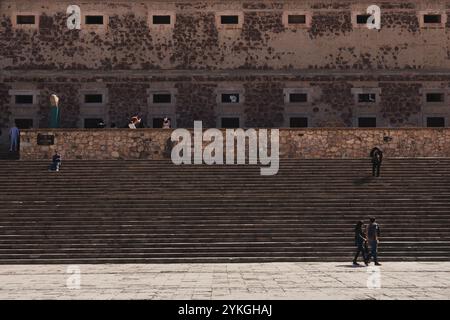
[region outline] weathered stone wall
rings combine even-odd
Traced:
[[[119,72],[105,72],[94,75],[84,71],[55,75],[51,72],[35,71],[25,74],[14,71],[4,71],[3,84],[0,84],[0,127],[7,127],[13,111],[8,92],[11,88],[20,88],[22,84],[27,84],[39,91],[38,109],[41,129],[47,127],[49,111],[49,94],[54,93],[61,97],[62,124],[63,128],[75,128],[80,126],[81,92],[87,88],[98,88],[107,90],[108,97],[104,110],[104,119],[123,127],[131,116],[139,114],[150,121],[151,111],[148,102],[149,96],[147,90],[158,88],[163,84],[177,90],[175,108],[177,127],[193,127],[193,120],[202,120],[205,127],[217,127],[218,109],[217,95],[219,89],[240,87],[245,101],[238,107],[243,127],[284,127],[292,108],[284,103],[283,89],[297,87],[309,89],[311,98],[310,104],[296,108],[309,117],[311,127],[353,127],[356,116],[364,116],[363,110],[370,115],[378,115],[378,127],[419,127],[423,125],[423,115],[436,115],[450,117],[447,97],[445,103],[434,107],[423,103],[423,90],[430,88],[450,93],[450,74],[438,73],[364,73],[333,73],[282,71],[269,73],[240,71],[225,73],[204,71],[191,74],[179,71],[168,74],[137,72],[124,76]],[[355,96],[351,90],[360,87],[376,87],[380,89],[379,104],[365,108],[355,103]]]
[[[217,127],[222,115],[216,99],[218,90],[237,87],[242,88],[245,101],[232,116],[239,116],[241,127],[288,127],[290,116],[307,116],[310,127],[353,127],[358,116],[376,116],[378,127],[402,127],[423,126],[427,116],[445,117],[448,127],[450,122],[450,110],[447,106],[450,99],[450,32],[450,0],[379,1],[382,11],[382,29],[378,31],[355,25],[355,15],[363,13],[373,0],[344,0],[340,1],[318,0],[295,1],[289,0],[200,0],[196,1],[174,0],[110,1],[86,0],[80,3],[82,14],[105,14],[106,27],[102,28],[82,25],[82,30],[69,30],[66,26],[66,9],[71,1],[1,0],[0,8],[0,127],[6,128],[17,118],[35,118],[34,127],[46,127],[48,123],[48,94],[55,93],[61,97],[62,126],[66,128],[83,127],[83,119],[92,116],[123,127],[131,115],[139,114],[149,121],[166,113],[153,114],[149,106],[147,90],[171,87],[177,90],[173,116],[178,127],[191,127],[194,120],[202,120],[206,127]],[[23,88],[38,90],[37,115],[26,115],[17,111],[10,103],[9,90],[19,90]],[[79,91],[97,88],[107,91],[107,104],[91,115],[82,104]],[[296,87],[310,89],[312,98],[309,104],[294,109],[284,103],[283,89]],[[365,109],[355,103],[353,88],[380,88],[380,103]],[[422,89],[441,88],[446,96],[445,104],[439,106],[424,105]],[[420,18],[423,12],[443,13],[443,26],[421,27]],[[218,13],[240,15],[244,22],[238,27],[226,28],[217,24]],[[283,22],[289,13],[306,13],[311,25],[299,27],[286,26]],[[17,13],[38,15],[37,27],[19,27],[14,25],[14,18]],[[173,26],[155,26],[151,24],[151,13],[171,14],[174,21]]]
[[[450,129],[280,129],[280,158],[367,158],[369,152],[373,146],[379,146],[384,150],[386,158],[403,157],[450,157]],[[21,160],[35,160],[50,159],[55,149],[60,151],[65,160],[103,160],[126,159],[170,159],[171,144],[167,142],[173,130],[155,129],[148,129],[132,130],[128,129],[94,130],[38,130],[22,131],[21,136]],[[37,146],[37,134],[50,134],[55,136],[55,146]]]
[[[382,7],[383,27],[379,32],[356,26],[352,19],[355,12],[362,13],[373,1],[363,0],[327,1],[301,1],[279,0],[275,1],[245,0],[214,1],[208,0],[190,2],[181,0],[163,1],[152,0],[134,1],[110,1],[88,0],[80,3],[82,14],[94,13],[106,15],[107,27],[103,30],[88,28],[71,32],[66,26],[66,9],[71,1],[2,0],[0,4],[0,67],[12,69],[179,69],[283,69],[287,68],[304,69],[399,69],[446,68],[450,66],[448,51],[449,42],[448,23],[439,28],[422,28],[419,22],[420,12],[428,10],[449,14],[449,2],[445,0],[426,1],[414,0],[392,2],[383,0],[376,2]],[[311,17],[311,26],[304,28],[287,27],[282,22],[283,12],[306,11]],[[244,19],[241,28],[223,29],[216,24],[215,14],[220,12],[241,13]],[[40,16],[37,28],[16,28],[13,22],[14,14],[20,12],[32,13]],[[173,26],[160,28],[150,25],[150,14],[156,10],[174,14],[175,22]]]

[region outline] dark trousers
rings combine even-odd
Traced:
[[[373,163],[372,170],[373,176],[379,177],[380,175],[380,170],[381,164],[379,163]]]
[[[356,263],[360,253],[361,253],[365,263],[368,260],[366,247],[362,244],[358,244],[357,249],[353,262]]]
[[[50,169],[51,171],[55,171],[59,170],[61,163],[61,161],[53,161],[51,165],[50,164]]]
[[[378,262],[377,252],[378,242],[375,240],[372,241],[369,241],[371,251],[370,249],[370,251],[369,260],[371,256],[372,257],[374,261],[374,262]]]

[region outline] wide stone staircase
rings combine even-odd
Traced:
[[[64,161],[61,172],[47,172],[47,162],[17,161],[0,161],[0,264],[93,263],[226,262],[316,261],[351,261],[354,250],[353,227],[357,220],[375,216],[381,227],[380,261],[450,261],[450,159],[386,159],[382,169],[382,178],[371,178],[371,166],[369,160],[281,160],[280,170],[277,176],[261,176],[259,166],[176,166],[167,161]]]

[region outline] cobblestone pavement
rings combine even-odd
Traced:
[[[269,299],[273,300],[280,299],[450,299],[450,262],[401,262],[399,263],[385,263],[380,267],[356,267],[343,263],[278,263],[224,264],[115,264],[66,266],[68,265],[0,265],[0,299],[184,299]]]

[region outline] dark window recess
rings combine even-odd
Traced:
[[[294,94],[289,94],[289,102],[292,103],[302,103],[307,102],[307,94],[303,93],[292,93]]]
[[[239,118],[222,118],[221,121],[221,127],[224,128],[238,128],[240,127],[240,123]]]
[[[33,120],[31,119],[15,119],[15,123],[18,128],[21,129],[29,129],[33,128]]]
[[[223,94],[222,93],[221,98],[222,103],[239,103],[239,94]]]
[[[358,102],[363,103],[372,103],[376,102],[376,94],[370,93],[366,93],[362,94],[358,94]]]
[[[293,128],[304,128],[308,127],[308,118],[304,117],[291,117],[290,120],[290,127]]]
[[[103,128],[104,128],[104,124],[103,119],[97,118],[90,118],[84,120],[84,128],[90,129]]]
[[[171,103],[171,94],[153,94],[153,103]]]
[[[432,24],[437,23],[441,23],[441,15],[426,14],[428,15],[424,15],[424,23],[428,23]]]
[[[153,24],[167,24],[165,25],[171,24],[171,16],[169,15],[154,15],[153,18]]]
[[[101,16],[93,15],[91,16],[86,16],[85,19],[85,23],[88,25],[103,25],[104,23],[104,17],[100,15]]]
[[[36,17],[33,15],[18,15],[16,20],[18,25],[34,25],[36,22]]]
[[[239,22],[239,16],[235,15],[224,15],[222,16],[221,17],[221,24],[238,24]]]
[[[33,95],[16,95],[15,98],[15,103],[18,104],[33,104]]]
[[[84,99],[85,103],[103,103],[103,95],[99,94],[86,94]]]
[[[358,127],[363,128],[374,127],[378,126],[377,125],[376,121],[377,122],[375,117],[362,117],[358,119]]]
[[[358,25],[359,24],[366,24],[370,16],[371,15],[357,15],[356,20]]]
[[[288,15],[288,24],[306,24],[306,16],[304,15]]]
[[[163,128],[164,118],[153,118],[152,123],[152,127],[155,128]],[[169,119],[170,122],[171,120],[171,118],[167,118]]]
[[[440,93],[429,93],[427,94],[426,95],[426,101],[429,102],[444,102],[444,94]]]
[[[445,118],[443,117],[428,117],[427,120],[427,127],[445,127]]]

